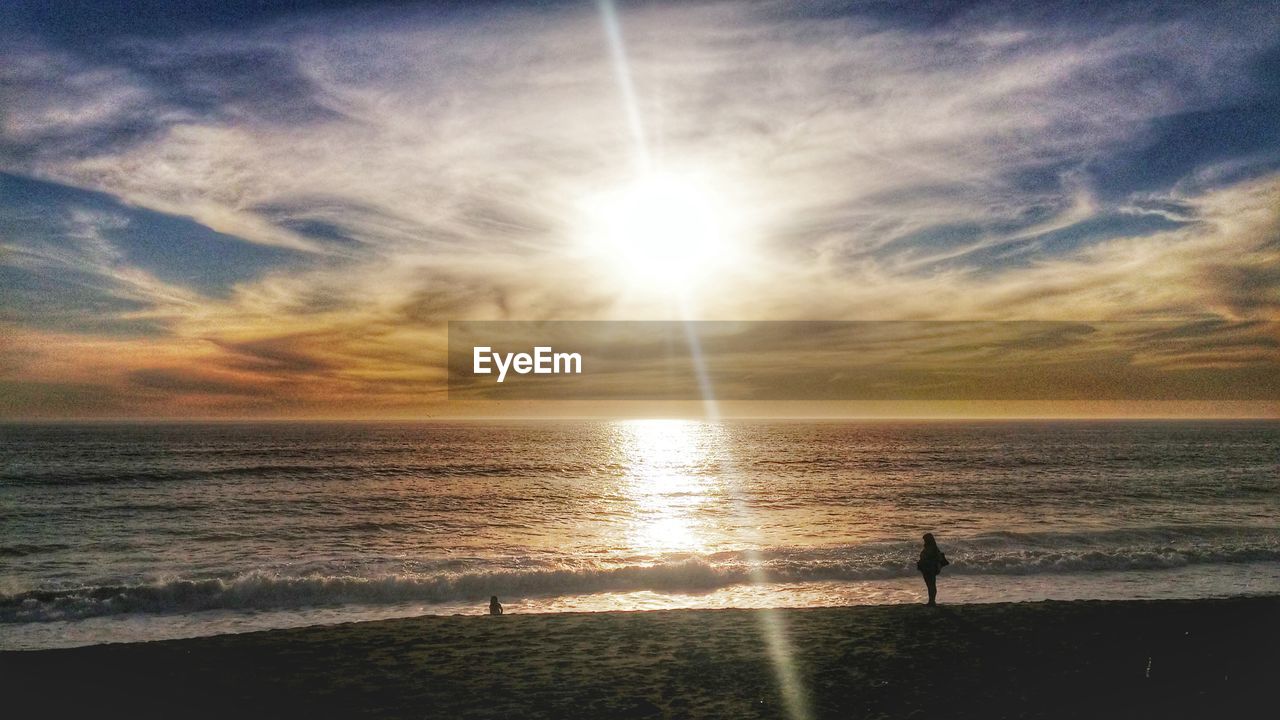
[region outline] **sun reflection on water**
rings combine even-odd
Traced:
[[[708,505],[724,498],[715,457],[715,428],[706,423],[678,420],[642,420],[615,423],[615,451],[624,470],[620,489],[634,505],[627,531],[629,543],[634,550],[652,553],[675,552],[706,552],[713,540],[713,530],[705,516]]]
[[[730,455],[719,453],[723,445],[719,424],[680,420],[648,420],[615,423],[615,450],[624,469],[622,489],[634,506],[628,535],[634,549],[653,553],[688,552],[707,553],[715,543],[725,541],[724,532],[716,532],[706,519],[717,507],[740,514],[742,503],[730,487],[732,472]],[[792,658],[792,650],[783,618],[767,608],[759,616],[760,628],[790,718],[810,718],[805,691]],[[751,586],[757,589],[770,585],[753,550],[747,552]]]

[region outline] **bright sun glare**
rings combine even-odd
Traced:
[[[717,196],[705,182],[695,177],[662,172],[644,174],[626,186],[593,197],[587,206],[593,221],[589,239],[597,251],[603,252],[622,278],[629,282],[663,290],[683,289],[724,267],[731,258],[732,248],[726,238],[726,218]]]
[[[710,457],[705,446],[710,429],[698,422],[670,420],[642,420],[615,424],[615,447],[626,468],[624,490],[635,505],[630,541],[636,548],[652,551],[702,550],[709,540],[704,534],[710,529],[699,518],[701,507],[719,497],[718,485],[713,478],[714,458]]]

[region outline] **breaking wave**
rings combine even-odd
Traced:
[[[131,613],[162,614],[217,610],[265,610],[347,605],[426,604],[479,600],[496,593],[506,597],[553,597],[596,593],[641,591],[699,593],[740,584],[833,581],[870,581],[913,576],[913,546],[898,541],[840,547],[766,550],[758,553],[726,553],[669,557],[643,562],[554,568],[488,569],[410,574],[359,575],[336,572],[290,575],[259,570],[225,578],[168,579],[160,582],[39,590],[0,595],[0,622],[42,622]],[[1202,564],[1227,564],[1280,561],[1280,540],[1273,532],[1223,529],[1202,529],[1193,534],[1160,529],[1086,534],[988,534],[943,543],[952,563],[946,574],[983,575],[1067,574],[1106,571],[1160,570]]]

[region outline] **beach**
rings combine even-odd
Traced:
[[[763,610],[685,610],[489,616],[428,616],[146,643],[111,644],[69,649],[0,653],[7,707],[39,710],[43,716],[215,717],[674,718],[788,718],[773,658],[791,667],[804,715],[815,718],[993,717],[1237,717],[1267,709],[1274,697],[1275,642],[1280,641],[1280,596],[1189,601],[1049,602],[940,606],[903,605]],[[788,640],[784,652],[770,652],[769,627]]]

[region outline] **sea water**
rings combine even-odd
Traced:
[[[914,567],[922,532],[933,532],[951,562],[939,581],[942,602],[1066,599],[1195,598],[1280,592],[1280,423],[1156,421],[893,422],[887,421],[541,421],[537,422],[0,424],[0,649],[24,649],[191,636],[429,613],[482,613],[494,594],[513,612],[719,607],[774,607],[922,601],[924,588]]]

